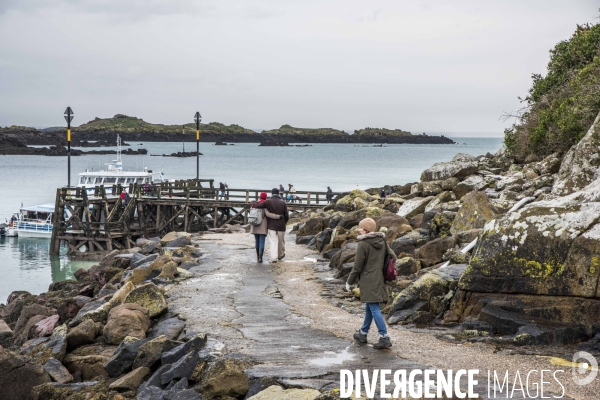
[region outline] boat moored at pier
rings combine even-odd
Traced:
[[[20,208],[20,211],[16,217],[16,222],[13,218],[11,220],[16,228],[16,234],[20,237],[51,238],[52,232],[52,218],[54,211],[54,204],[43,204]]]

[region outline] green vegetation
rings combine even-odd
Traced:
[[[194,122],[182,125],[171,125],[155,124],[149,123],[139,118],[127,116],[122,114],[118,114],[111,118],[103,119],[97,118],[96,119],[73,129],[80,132],[87,131],[131,132],[141,132],[174,133],[195,134],[196,127]],[[234,124],[228,126],[217,122],[212,122],[207,124],[200,124],[200,129],[202,132],[239,133],[254,134],[254,131],[242,127]]]
[[[392,129],[378,128],[374,128],[368,127],[359,130],[355,130],[354,133],[356,135],[380,136],[410,136],[413,135],[409,132],[398,129],[390,130]]]
[[[517,123],[505,131],[504,142],[510,154],[518,160],[535,160],[555,152],[563,154],[583,137],[600,111],[600,24],[578,26],[570,39],[559,43],[550,52],[547,75],[532,74],[533,83],[528,96],[522,100],[527,105],[517,114]]]
[[[276,134],[299,135],[348,135],[343,131],[331,128],[319,128],[315,129],[305,128],[297,128],[286,124],[287,125],[282,125],[279,129],[267,130],[261,132],[264,134]]]

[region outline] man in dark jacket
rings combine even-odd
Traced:
[[[349,292],[353,284],[359,280],[360,294],[360,301],[365,303],[365,316],[363,326],[353,336],[355,340],[361,343],[367,343],[367,335],[371,324],[374,320],[379,331],[379,342],[372,346],[376,349],[386,349],[392,346],[380,308],[380,303],[388,301],[388,295],[383,270],[387,254],[396,260],[395,254],[387,245],[384,239],[384,234],[376,231],[376,222],[370,218],[365,218],[359,222],[359,234],[357,238],[359,242],[353,268],[346,283],[346,288]]]
[[[257,208],[265,208],[272,214],[282,215],[283,219],[272,219],[267,217],[267,233],[270,244],[270,250],[271,262],[276,262],[283,259],[285,256],[285,246],[284,237],[287,223],[289,219],[289,215],[286,203],[281,198],[279,195],[279,189],[274,188],[270,199],[256,205]]]

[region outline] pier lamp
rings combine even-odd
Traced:
[[[196,123],[196,141],[197,147],[196,145],[197,151],[197,170],[196,179],[199,180],[199,148],[200,132],[199,127],[201,120],[201,116],[199,112],[196,112],[194,119]]]
[[[68,154],[68,187],[70,187],[71,163],[70,159],[71,155],[71,131],[70,124],[73,118],[73,114],[74,114],[71,108],[72,107],[67,107],[67,108],[64,113],[64,117],[67,122],[68,125],[67,130],[67,138],[68,150],[67,148]]]

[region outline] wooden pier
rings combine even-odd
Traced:
[[[130,248],[135,246],[135,239],[142,237],[160,236],[172,231],[196,232],[234,223],[245,224],[252,201],[258,200],[260,192],[269,191],[261,189],[227,189],[224,197],[219,189],[214,187],[214,180],[191,180],[145,186],[131,185],[126,189],[131,198],[125,206],[119,197],[126,188],[118,185],[108,189],[103,186],[96,187],[91,195],[86,188],[57,188],[51,245],[51,254],[58,254],[62,243],[68,245],[68,254],[86,251],[91,252]],[[319,209],[327,205],[326,192],[317,192],[298,191],[294,194],[302,199],[287,203],[289,210]],[[333,193],[334,197],[341,193]]]

